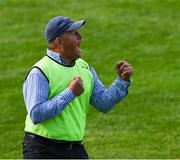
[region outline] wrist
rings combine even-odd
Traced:
[[[131,81],[129,80],[125,80],[120,76],[119,75],[116,81],[116,85],[119,86],[125,86],[123,87],[127,88],[131,85]]]
[[[66,88],[62,93],[63,95],[67,95],[63,97],[66,97],[66,101],[69,103],[70,102],[76,98],[76,96],[71,89],[72,88]]]
[[[125,81],[130,81],[129,78],[127,78],[119,76],[119,78]]]

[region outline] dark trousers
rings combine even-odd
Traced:
[[[29,133],[25,133],[25,136],[23,142],[23,159],[88,159],[88,155],[85,149],[83,144],[80,141],[76,142],[72,141],[74,142],[64,141],[52,140],[36,135]]]

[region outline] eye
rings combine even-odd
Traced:
[[[79,34],[76,30],[74,34],[76,35],[80,35]]]

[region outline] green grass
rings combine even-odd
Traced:
[[[116,61],[124,59],[130,62],[134,69],[134,74],[132,80],[132,85],[129,90],[129,95],[108,114],[103,114],[90,107],[87,122],[86,132],[84,141],[89,154],[90,158],[180,158],[180,55],[180,0],[174,0],[93,0],[89,1],[65,0],[0,0],[0,55],[1,59],[0,68],[0,86],[1,90],[0,95],[0,158],[21,158],[21,146],[26,110],[23,102],[22,91],[22,84],[27,71],[33,64],[45,54],[47,44],[43,36],[44,28],[48,20],[54,16],[61,15],[65,15],[77,20],[83,18],[87,18],[87,25],[81,29],[84,39],[82,46],[84,53],[83,58],[89,62],[96,70],[101,80],[106,86],[110,85],[117,76],[114,68]]]

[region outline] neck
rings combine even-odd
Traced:
[[[63,59],[65,63],[65,64],[70,65],[75,61],[71,60],[70,60],[60,54],[60,55]]]
[[[71,65],[74,61],[75,60],[71,60],[64,56],[59,50],[60,49],[53,49],[51,50],[59,54],[60,56],[63,60],[66,65]]]

